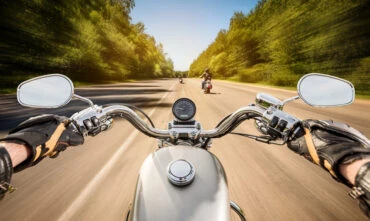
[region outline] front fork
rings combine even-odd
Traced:
[[[230,201],[230,206],[232,210],[237,213],[242,221],[246,221],[246,219],[243,211],[240,207],[239,205],[232,201]]]

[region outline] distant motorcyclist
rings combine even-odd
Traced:
[[[293,151],[303,156],[307,159],[319,165],[327,171],[338,181],[353,188],[349,195],[359,200],[362,211],[370,218],[370,142],[365,136],[353,128],[345,124],[331,121],[309,120],[303,120],[302,124],[303,134],[288,142],[288,147]],[[9,132],[9,135],[0,140],[0,199],[8,192],[12,190],[10,183],[14,167],[15,172],[36,164],[47,156],[51,157],[55,157],[69,146],[81,145],[84,141],[83,137],[73,131],[69,124],[68,118],[55,115],[42,115],[25,121]]]
[[[201,78],[203,78],[202,85],[201,84],[202,91],[204,88],[205,84],[207,80],[210,80],[211,82],[212,76],[212,75],[209,69],[210,68],[206,68],[204,72],[200,77]]]

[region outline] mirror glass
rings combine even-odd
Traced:
[[[31,79],[20,84],[18,87],[17,95],[18,101],[21,105],[30,107],[49,108],[53,108],[62,106],[68,103],[72,99],[74,89],[73,84],[70,79],[63,75],[57,74],[51,74]]]
[[[333,106],[337,106],[348,105],[354,101],[355,93],[354,86],[348,81],[335,77],[328,75],[314,73],[303,76],[299,81],[297,86],[300,98],[308,104],[312,106],[328,107]]]

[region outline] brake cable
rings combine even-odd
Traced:
[[[260,142],[270,144],[283,145],[287,142],[284,141],[280,142],[275,142],[275,139],[271,138],[271,136],[259,136],[248,134],[241,133],[235,132],[231,132],[230,134],[238,135],[253,139]]]
[[[144,111],[137,107],[133,105],[121,103],[115,103],[111,104],[106,104],[102,106],[105,107],[113,105],[119,105],[126,106],[134,110],[139,112],[146,117],[146,118],[149,122],[153,128],[155,128],[154,124],[147,114]]]
[[[254,117],[247,113],[246,113],[236,119],[236,121],[228,128],[227,129],[224,133],[217,136],[214,138],[218,138],[223,136],[229,133],[235,129],[238,125],[246,120]],[[225,120],[229,118],[232,114],[229,114],[229,115],[225,117],[219,122],[215,128],[218,128]],[[211,138],[207,137],[205,141],[201,147],[204,148],[207,146]]]

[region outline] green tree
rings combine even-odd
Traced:
[[[294,86],[302,75],[313,72],[319,72],[333,75],[352,80],[358,93],[365,94],[370,94],[370,78],[369,74],[370,40],[370,2],[365,0],[338,1],[334,0],[260,0],[254,9],[245,15],[241,12],[236,12],[230,20],[229,30],[222,30],[222,36],[218,35],[212,44],[200,54],[196,60],[191,64],[189,72],[191,76],[196,76],[206,67],[210,67],[212,71],[216,72],[215,77],[222,78],[230,78],[250,82],[265,82],[278,85]]]
[[[129,78],[145,78],[169,76],[173,74],[173,63],[165,54],[161,45],[156,43],[155,39],[144,32],[146,27],[142,23],[132,24],[129,14],[136,3],[132,0],[64,0],[58,1],[36,0],[5,0],[0,2],[0,27],[1,31],[0,40],[2,49],[0,59],[0,87],[13,87],[21,81],[36,75],[59,72],[67,75],[75,80],[94,82],[117,80],[125,80]],[[156,72],[156,67],[159,67],[160,72]]]

